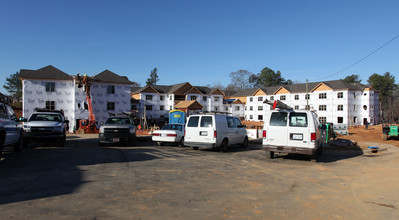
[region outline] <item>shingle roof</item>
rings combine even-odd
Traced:
[[[121,76],[114,73],[108,70],[104,70],[104,71],[100,73],[93,77],[94,80],[100,82],[116,83],[125,84],[132,84],[132,82],[125,76]]]
[[[242,90],[238,92],[231,95],[231,97],[242,97],[251,96],[259,89],[257,88],[251,88],[253,89],[248,89]]]
[[[74,78],[73,77],[60,70],[50,65],[47,66],[37,70],[33,70],[21,69],[20,72],[20,77],[23,78],[45,79],[64,80],[71,80]]]

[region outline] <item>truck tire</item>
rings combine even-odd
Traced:
[[[317,152],[315,152],[315,154],[311,156],[311,160],[317,163],[318,162],[320,161],[320,154]]]
[[[58,146],[61,147],[65,147],[66,137],[67,136],[64,136],[58,140]]]
[[[266,158],[269,159],[273,159],[274,157],[274,152],[272,151],[266,151],[265,154],[266,154]]]
[[[24,140],[22,136],[22,135],[21,133],[19,140],[13,145],[13,149],[15,152],[19,152],[22,151],[22,150],[24,146]]]
[[[184,137],[182,137],[178,145],[178,146],[183,147],[184,147]]]

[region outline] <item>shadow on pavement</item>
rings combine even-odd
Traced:
[[[86,182],[83,179],[82,170],[77,166],[109,163],[132,162],[151,160],[159,158],[156,149],[124,148],[98,147],[98,138],[82,139],[68,138],[67,143],[65,147],[53,147],[51,143],[47,143],[42,145],[35,144],[19,153],[9,152],[4,152],[3,158],[0,162],[0,177],[0,204],[4,204],[54,196],[73,193],[76,189]]]

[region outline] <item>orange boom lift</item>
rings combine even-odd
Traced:
[[[79,123],[79,128],[77,132],[78,133],[89,133],[87,134],[99,133],[98,128],[97,130],[95,116],[93,112],[92,103],[90,93],[91,81],[94,79],[91,77],[89,77],[85,74],[82,78],[79,74],[78,72],[76,79],[76,83],[78,84],[78,88],[80,88],[84,86],[84,89],[86,93],[86,100],[87,100],[89,116],[88,120],[80,120]]]

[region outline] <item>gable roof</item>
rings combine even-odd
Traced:
[[[126,77],[128,76],[121,76],[112,72],[108,70],[104,70],[104,71],[100,73],[93,77],[94,80],[98,82],[116,83],[121,84],[132,84],[132,82]]]
[[[20,78],[25,79],[23,78],[40,79],[44,79],[63,80],[71,80],[74,78],[73,77],[49,64],[48,66],[42,68],[37,70],[33,70],[21,69],[20,72]]]
[[[194,100],[190,101],[181,101],[177,103],[177,104],[173,107],[177,109],[192,110],[199,110],[203,108],[203,107],[198,101]]]
[[[254,94],[258,89],[259,88],[250,88],[252,89],[247,89],[239,91],[231,95],[231,97],[242,97],[253,96]]]

